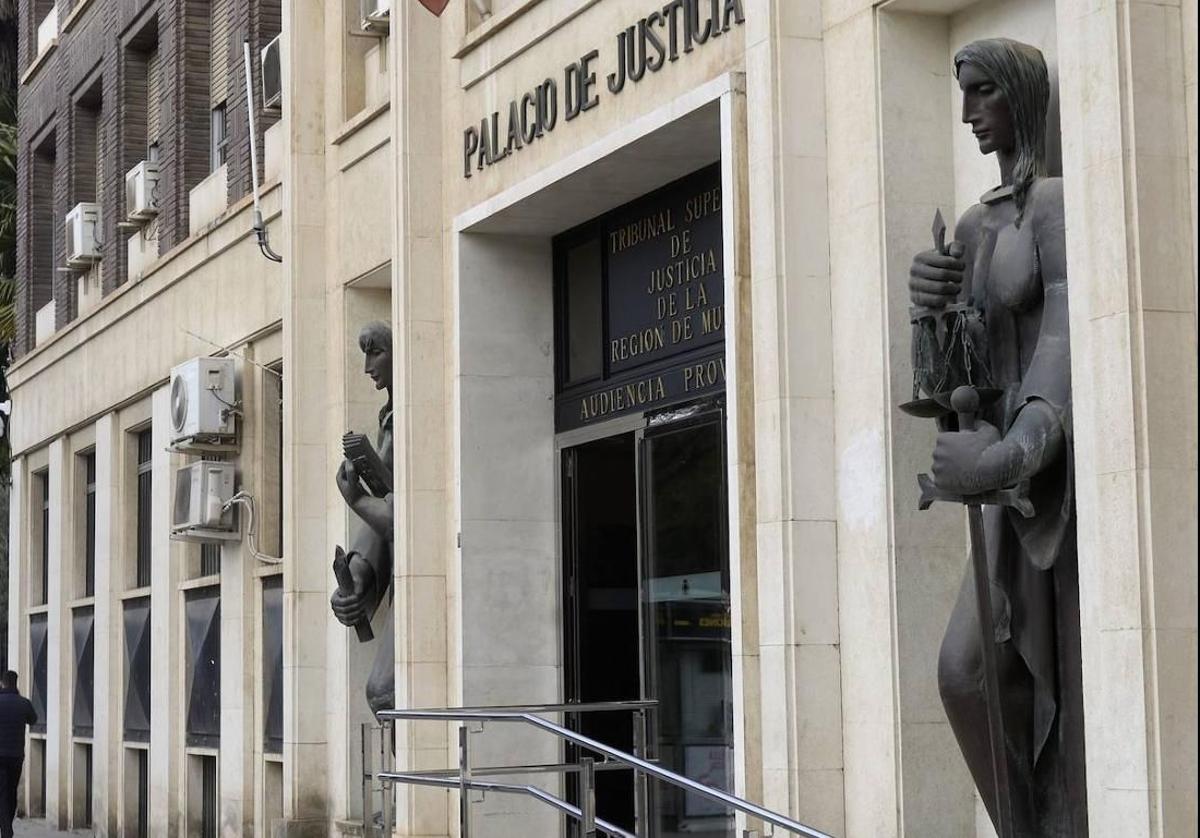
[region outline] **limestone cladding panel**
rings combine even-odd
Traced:
[[[337,270],[329,275],[332,283],[360,276],[389,261],[392,253],[392,230],[391,181],[393,165],[390,143],[382,129],[387,129],[388,119],[379,119],[370,134],[383,133],[381,144],[352,163],[339,173],[336,184],[340,211],[334,214],[337,239],[335,252],[338,256]],[[385,312],[378,312],[376,317],[383,317]]]
[[[732,24],[730,30],[685,54],[680,37],[678,61],[665,61],[659,72],[649,72],[638,84],[627,79],[620,94],[609,93],[606,78],[617,69],[617,34],[660,8],[662,4],[645,0],[609,0],[593,3],[576,0],[542,0],[461,59],[463,68],[476,67],[474,74],[456,79],[451,71],[443,107],[443,180],[450,217],[539,171],[551,163],[729,70],[742,69],[745,27]],[[470,179],[463,178],[464,131],[499,111],[501,146],[506,143],[510,104],[549,78],[558,86],[558,122],[552,131],[481,172],[474,168]],[[597,105],[567,122],[564,108],[565,68],[595,50],[599,53],[589,66],[596,78],[591,92],[599,99]],[[447,18],[443,30],[443,50],[453,55],[462,42],[464,20],[456,16]],[[431,85],[426,92],[416,91],[416,95],[437,96],[437,88]]]

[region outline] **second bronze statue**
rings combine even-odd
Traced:
[[[377,389],[387,391],[387,403],[379,410],[377,442],[373,451],[364,450],[365,440],[356,438],[345,444],[347,457],[338,469],[336,480],[339,491],[352,512],[365,524],[345,552],[338,546],[334,560],[339,584],[331,599],[332,611],[342,624],[355,627],[360,640],[371,640],[370,620],[386,597],[389,602],[394,536],[394,515],[391,479],[393,464],[392,403],[392,330],[385,322],[372,322],[362,328],[358,344],[364,355],[364,370]],[[373,712],[394,706],[394,631],[382,631],[366,690],[366,698]],[[371,474],[360,474],[356,463],[371,464]]]

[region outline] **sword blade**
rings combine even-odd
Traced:
[[[1008,756],[1005,737],[994,621],[981,505],[970,502],[967,506],[971,546],[972,570],[981,633],[980,637],[985,679],[985,694],[995,790],[997,818],[997,830],[999,838],[1015,838]]]

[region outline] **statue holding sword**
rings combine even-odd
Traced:
[[[955,69],[962,96],[962,121],[970,126],[982,154],[996,154],[1001,182],[961,216],[948,245],[938,214],[934,248],[915,255],[909,276],[914,328],[914,400],[902,407],[911,414],[939,419],[930,475],[920,475],[923,508],[935,500],[963,503],[968,509],[972,558],[939,654],[938,679],[942,700],[959,745],[1000,838],[1087,836],[1072,450],[1071,383],[1067,306],[1068,285],[1061,178],[1047,177],[1045,161],[1046,113],[1050,95],[1046,64],[1036,48],[1002,38],[972,42],[955,55]]]

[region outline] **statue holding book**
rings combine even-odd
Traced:
[[[342,624],[354,627],[360,642],[372,641],[371,619],[390,591],[392,568],[394,515],[393,500],[392,361],[392,331],[388,324],[376,321],[365,325],[359,334],[359,345],[365,356],[364,371],[378,390],[386,390],[388,398],[379,413],[379,428],[375,447],[364,434],[349,432],[342,438],[345,458],[336,475],[338,489],[352,511],[366,526],[357,533],[348,550],[336,547],[333,565],[338,587],[331,597],[332,611]],[[392,707],[394,702],[394,633],[386,630],[377,650],[366,688],[366,697],[373,712]]]

